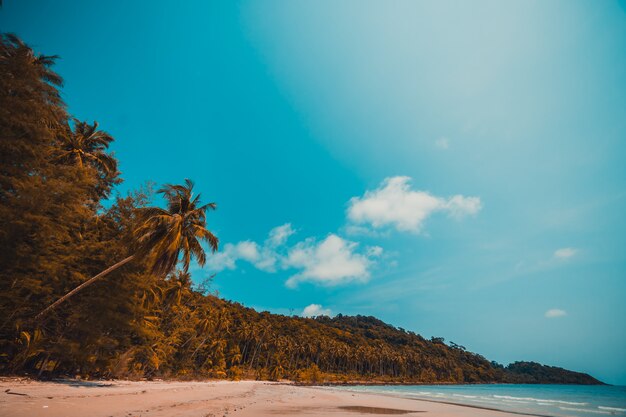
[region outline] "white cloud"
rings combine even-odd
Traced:
[[[559,309],[550,309],[545,312],[545,317],[548,318],[556,318],[563,317],[567,315],[567,312],[563,310]]]
[[[254,266],[258,269],[268,272],[276,272],[276,266],[278,259],[276,253],[269,249],[264,247],[261,253],[261,256],[256,261],[252,262]]]
[[[331,314],[331,310],[329,309],[323,309],[321,305],[319,304],[311,304],[306,307],[302,310],[301,316],[306,317],[329,316],[330,318]]]
[[[476,197],[465,197],[461,195],[455,195],[447,200],[442,207],[454,218],[460,219],[468,215],[475,215],[481,210],[482,206],[480,198]]]
[[[235,245],[236,252],[240,258],[250,262],[256,261],[260,257],[259,253],[258,246],[255,242],[249,241],[243,241]]]
[[[225,244],[222,250],[208,257],[206,265],[208,269],[219,272],[225,269],[235,269],[237,261],[243,260],[253,264],[257,268],[269,272],[275,272],[278,259],[278,255],[275,249],[285,244],[288,237],[294,233],[290,223],[286,223],[273,229],[269,232],[268,237],[262,246],[252,241],[247,240],[234,244]]]
[[[435,145],[438,149],[445,150],[449,149],[450,145],[448,138],[442,137],[435,141]]]
[[[482,209],[481,198],[456,195],[450,198],[445,198],[434,196],[427,192],[423,191],[412,190],[410,186],[411,177],[397,176],[385,179],[379,188],[372,191],[368,191],[361,197],[354,197],[350,200],[347,215],[350,221],[359,225],[366,224],[376,228],[391,226],[400,231],[419,233],[425,220],[433,213],[439,211],[446,212],[452,217],[459,219],[467,215],[475,215]]]
[[[254,242],[250,241],[243,241],[236,244],[225,244],[222,250],[208,257],[206,264],[207,268],[213,271],[221,271],[225,269],[235,269],[237,260],[242,259],[251,262],[257,261],[259,257],[258,245]]]
[[[334,234],[330,234],[327,238],[318,243],[313,239],[307,239],[291,249],[283,264],[285,268],[291,268],[300,269],[301,271],[287,280],[286,285],[291,288],[295,287],[301,282],[311,282],[331,286],[353,281],[362,282],[367,281],[370,275],[369,269],[373,262],[367,256],[356,252],[358,243],[345,240]]]
[[[567,259],[572,257],[579,251],[575,249],[570,247],[565,247],[567,248],[561,248],[555,251],[554,253],[554,257],[560,259]]]
[[[559,308],[553,308],[545,312],[544,316],[546,316],[546,318],[553,319],[560,317],[564,317],[567,316],[567,311],[558,309]]]
[[[295,233],[290,223],[287,223],[283,225],[276,227],[270,231],[268,241],[270,243],[274,246],[278,246],[283,245],[290,236]]]
[[[225,244],[221,251],[214,254],[207,259],[206,267],[213,272],[217,272],[227,269],[232,270],[236,268],[239,261],[245,261],[251,264],[257,269],[272,273],[280,269],[287,270],[292,269],[297,271],[286,282],[287,287],[295,288],[300,282],[310,282],[330,286],[354,281],[363,282],[369,278],[370,274],[369,269],[375,264],[374,259],[383,256],[383,248],[376,246],[367,246],[362,254],[357,252],[358,243],[346,240],[334,234],[330,234],[323,240],[319,242],[312,238],[308,238],[291,247],[285,244],[287,240],[294,232],[290,224],[285,224],[271,230],[262,246],[249,240],[239,242],[235,244]]]

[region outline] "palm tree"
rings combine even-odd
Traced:
[[[192,282],[190,273],[186,271],[176,271],[176,273],[169,277],[167,282],[169,285],[164,291],[164,300],[166,303],[168,309],[172,306],[180,306],[183,299],[190,293],[190,289]]]
[[[57,55],[50,56],[42,55],[36,55],[31,48],[12,32],[1,35],[6,40],[0,48],[0,55],[5,58],[12,58],[19,57],[33,63],[39,77],[44,81],[53,86],[62,86],[63,80],[60,76],[50,69],[58,57]],[[47,90],[48,97],[56,103],[60,101],[60,96],[56,90]],[[7,59],[7,63],[12,62]]]
[[[86,166],[92,166],[105,175],[110,174],[115,174],[117,171],[117,161],[110,155],[106,151],[113,139],[109,134],[98,129],[98,123],[94,121],[93,125],[74,119],[74,127],[73,131],[68,125],[68,133],[60,137],[61,142],[60,147],[56,156],[57,161],[70,164],[74,164],[82,168]]]
[[[200,205],[200,195],[193,197],[193,182],[187,179],[184,185],[167,185],[157,191],[165,197],[167,204],[167,210],[156,207],[138,209],[140,224],[134,231],[137,244],[136,252],[103,271],[64,295],[37,315],[34,320],[39,320],[59,305],[83,289],[134,259],[138,257],[148,259],[151,264],[151,272],[157,275],[164,276],[171,272],[176,266],[182,254],[183,270],[187,272],[193,256],[201,267],[206,263],[206,254],[200,242],[207,242],[213,253],[218,249],[218,238],[206,228],[206,211],[216,209],[216,203]]]

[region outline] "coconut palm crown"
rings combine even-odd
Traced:
[[[74,119],[74,128],[73,130],[68,127],[69,133],[61,136],[61,148],[58,152],[57,161],[78,165],[80,167],[89,166],[93,167],[105,175],[111,175],[117,173],[117,162],[111,155],[106,152],[113,139],[109,134],[98,129],[98,122],[91,124]]]
[[[139,247],[139,251],[149,256],[152,267],[152,272],[159,275],[166,275],[172,271],[181,259],[184,271],[188,271],[193,256],[201,267],[206,263],[206,254],[201,244],[202,240],[207,243],[213,253],[218,249],[218,238],[206,228],[206,211],[216,209],[216,203],[200,204],[200,193],[194,196],[193,191],[194,183],[187,178],[184,185],[166,185],[158,191],[164,196],[168,208],[151,207],[139,209],[140,222],[134,233]]]

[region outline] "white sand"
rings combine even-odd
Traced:
[[[113,381],[91,382],[79,381],[47,382],[13,379],[0,379],[0,417],[76,417],[91,416],[140,417],[176,416],[203,417],[214,416],[243,417],[292,416],[296,415],[345,417],[389,415],[456,417],[514,417],[514,414],[475,408],[371,394],[359,394],[326,388],[308,387],[256,381],[182,382],[147,382]],[[401,410],[414,412],[403,414]]]

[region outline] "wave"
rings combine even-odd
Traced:
[[[564,417],[620,416],[626,417],[626,403],[624,402],[626,391],[620,388],[609,388],[567,387],[563,388],[556,386],[545,387],[511,386],[461,386],[457,387],[433,386],[396,387],[386,386],[382,387],[363,387],[356,390],[396,395],[401,397],[451,403],[513,412]]]
[[[565,407],[561,407],[563,406],[559,407],[561,410],[570,411],[576,411],[589,413],[600,414],[609,415],[613,414],[613,413],[609,411],[605,411],[586,409],[581,408]]]
[[[494,395],[493,397],[495,398],[513,400],[517,400],[524,401],[522,400],[546,403],[558,404],[573,405],[584,406],[589,404],[585,402],[573,402],[558,400],[548,399],[544,399],[529,397],[518,397],[510,396]]]
[[[453,394],[454,397],[459,397],[471,399],[478,398],[478,396],[472,395],[465,395],[457,394]]]
[[[605,406],[598,406],[598,408],[602,410],[613,411],[622,412],[626,412],[626,408],[611,407]]]

